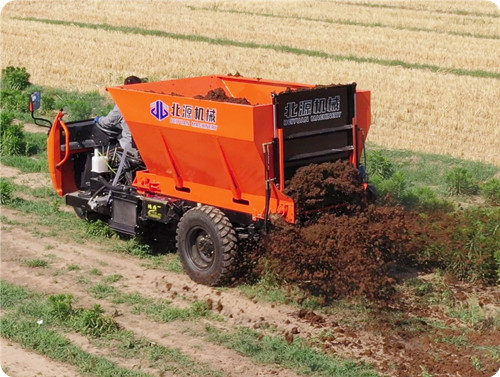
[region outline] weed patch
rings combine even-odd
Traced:
[[[31,259],[21,259],[21,263],[29,267],[34,268],[43,267],[47,267],[49,263],[47,260],[38,258],[35,258]]]
[[[29,80],[30,74],[26,70],[26,68],[22,67],[17,67],[9,66],[2,70],[2,88],[5,87],[9,89],[19,90],[23,90],[27,88],[30,84]]]
[[[474,208],[443,215],[426,215],[422,216],[423,231],[415,240],[422,243],[422,252],[418,254],[417,259],[420,265],[438,267],[450,273],[458,279],[471,282],[480,282],[494,284],[498,278],[500,270],[500,256],[498,250],[500,250],[500,208],[495,207],[491,208]]]
[[[78,310],[75,322],[75,327],[80,331],[85,334],[90,335],[95,337],[99,337],[105,334],[114,332],[118,330],[119,328],[118,324],[110,317],[104,314],[104,311],[100,305],[95,305],[89,309]]]
[[[147,244],[140,242],[138,239],[134,238],[124,243],[118,244],[115,246],[114,251],[121,252],[129,254],[143,258],[151,255],[152,251],[151,247]]]
[[[495,206],[500,206],[500,179],[492,179],[487,182],[481,185],[480,188],[482,194],[490,205]]]
[[[450,171],[446,176],[447,190],[450,195],[461,195],[459,194],[470,195],[477,194],[479,191],[479,187],[477,181],[474,180],[471,173],[466,168],[457,167]]]
[[[14,188],[13,184],[9,181],[2,178],[0,181],[0,204],[5,205],[3,204],[7,204],[11,202],[13,198],[12,196],[14,189]]]

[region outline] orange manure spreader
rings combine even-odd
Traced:
[[[185,270],[194,281],[209,285],[220,285],[228,281],[234,271],[238,245],[245,239],[257,237],[268,229],[272,218],[279,216],[290,223],[295,223],[297,210],[295,201],[285,194],[285,184],[300,166],[346,159],[358,167],[371,120],[370,92],[357,89],[356,84],[319,86],[241,77],[216,75],[111,87],[107,89],[118,106],[132,133],[134,148],[121,149],[116,140],[91,119],[65,123],[61,110],[50,129],[48,143],[49,166],[55,190],[83,218],[105,220],[113,230],[130,235],[152,234],[175,234],[178,252]],[[33,96],[32,111],[38,106],[39,97]]]

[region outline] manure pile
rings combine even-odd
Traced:
[[[245,104],[250,105],[251,103],[245,98],[231,97],[227,96],[223,88],[217,88],[215,89],[211,90],[205,95],[206,96],[198,95],[193,98],[199,99],[203,99],[223,102],[227,102],[241,104]]]
[[[409,256],[413,250],[408,250],[413,227],[419,226],[416,217],[401,207],[378,207],[365,202],[360,172],[347,161],[338,161],[333,163],[315,164],[300,168],[287,184],[285,192],[296,201],[298,209],[298,224],[278,224],[266,241],[266,253],[273,269],[285,281],[296,284],[309,293],[329,299],[339,297],[362,295],[372,298],[385,298],[391,295],[391,285],[396,281],[387,274],[390,262]],[[334,211],[322,212],[314,210],[327,207]]]

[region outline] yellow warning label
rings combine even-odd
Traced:
[[[163,206],[158,204],[147,204],[147,216],[150,218],[160,220],[162,217],[161,211]]]

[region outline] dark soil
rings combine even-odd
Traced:
[[[300,215],[297,225],[281,224],[270,235],[266,243],[266,252],[273,268],[284,281],[296,284],[311,294],[324,297],[326,303],[334,298],[360,295],[380,299],[388,298],[392,292],[391,286],[397,281],[389,275],[389,263],[395,260],[406,260],[414,252],[409,248],[411,235],[416,232],[411,228],[419,226],[416,216],[401,207],[377,207],[366,203],[359,172],[348,161],[305,166],[299,169],[287,185],[286,193],[296,201]],[[316,210],[327,207],[328,212]]]
[[[403,209],[397,208],[369,206],[365,209],[350,215],[325,214],[314,224],[305,226],[297,225],[284,226],[274,231],[269,238],[267,252],[274,268],[284,281],[297,284],[303,289],[315,295],[325,296],[327,301],[333,298],[355,296],[359,295],[381,299],[388,298],[392,292],[391,286],[397,281],[389,275],[389,263],[404,256],[412,250],[405,250],[411,237],[408,228],[411,224],[412,219]]]
[[[265,242],[265,254],[273,271],[278,274],[282,281],[300,287],[306,294],[318,297],[321,304],[326,304],[337,298],[359,296],[369,298],[370,320],[353,326],[348,318],[342,323],[326,314],[319,315],[308,309],[302,309],[295,315],[317,328],[324,329],[327,336],[320,339],[325,352],[336,354],[339,346],[369,360],[382,360],[376,366],[387,375],[401,377],[429,374],[436,377],[452,376],[489,377],[497,372],[499,364],[491,350],[498,347],[498,328],[494,320],[486,320],[471,328],[435,304],[433,308],[421,296],[396,288],[396,281],[402,277],[395,274],[416,262],[421,267],[435,262],[416,252],[436,241],[444,247],[451,242],[451,248],[465,249],[464,245],[451,237],[462,223],[449,214],[436,214],[432,217],[423,217],[402,207],[394,206],[376,206],[366,202],[358,171],[347,161],[301,167],[287,184],[286,193],[296,201],[299,214],[297,224],[278,223]],[[455,287],[450,282],[448,294],[466,304],[468,295],[464,290],[465,284]],[[292,343],[297,330],[284,333],[285,340]],[[376,343],[366,334],[376,334],[379,338]],[[435,291],[436,298],[445,294]],[[479,306],[488,305],[482,299]],[[478,288],[472,285],[471,294]]]
[[[252,104],[245,98],[228,97],[223,88],[215,88],[217,89],[210,90],[205,96],[199,95],[198,95],[193,98],[200,99],[206,99],[216,101],[226,102],[251,105],[249,104]]]
[[[347,84],[340,84],[342,83],[336,84],[332,83],[328,85],[320,84],[318,84],[311,88],[312,87],[302,87],[294,88],[288,87],[282,92],[280,93],[290,93],[297,92],[306,91],[314,89],[328,88],[332,87],[343,86]],[[355,84],[357,83],[352,83]]]
[[[358,207],[364,204],[365,200],[365,193],[362,184],[362,180],[359,172],[349,161],[339,160],[339,161],[320,164],[312,164],[298,169],[290,181],[286,182],[285,187],[285,193],[295,201],[299,215],[311,214],[316,210],[337,206]]]

